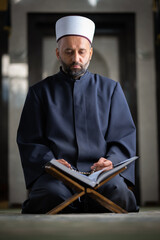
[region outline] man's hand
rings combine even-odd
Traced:
[[[94,163],[92,167],[91,168],[92,171],[97,171],[103,169],[104,167],[106,172],[107,171],[113,169],[113,165],[111,161],[105,158],[101,157],[98,161],[99,162]]]
[[[68,162],[63,159],[58,159],[57,161],[62,164],[69,168],[71,168],[71,166]]]

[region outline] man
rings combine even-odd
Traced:
[[[56,55],[61,64],[61,68],[58,73],[30,87],[23,110],[18,130],[17,139],[25,177],[26,187],[30,190],[28,199],[24,203],[22,209],[22,213],[45,213],[73,195],[74,191],[66,186],[60,181],[47,174],[44,169],[45,164],[53,158],[69,168],[73,167],[80,171],[95,171],[106,167],[106,171],[112,169],[113,165],[135,155],[136,147],[136,130],[125,98],[119,83],[102,76],[91,73],[87,71],[93,52],[91,45],[94,33],[95,25],[90,19],[79,16],[67,16],[58,20],[56,24],[56,36],[58,44],[56,51]],[[98,189],[105,196],[128,211],[136,211],[138,210],[133,192],[129,190],[127,184],[134,184],[134,164],[131,164],[128,169]],[[107,212],[107,210],[91,199],[83,197],[63,210],[63,212],[73,213],[82,212]]]

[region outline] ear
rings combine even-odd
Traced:
[[[91,47],[90,50],[90,60],[91,60],[93,53],[93,47]]]
[[[60,49],[56,48],[56,54],[58,61],[59,59],[60,56],[59,55],[59,50]]]

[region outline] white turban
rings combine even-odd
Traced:
[[[60,38],[67,36],[74,35],[81,36],[86,38],[92,43],[93,38],[95,29],[95,25],[93,21],[85,17],[79,16],[67,16],[59,19],[56,23],[56,38],[57,42]]]

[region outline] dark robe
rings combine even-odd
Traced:
[[[17,139],[27,188],[30,188],[35,181],[44,173],[44,165],[53,158],[58,159],[62,158],[81,171],[88,171],[93,164],[98,161],[99,157],[104,157],[110,160],[115,164],[125,159],[135,156],[136,152],[136,131],[127,102],[119,83],[107,78],[87,71],[80,79],[75,81],[61,71],[60,72],[30,87],[23,110],[18,130]],[[134,184],[135,179],[134,174],[134,162],[121,175],[125,179]]]

